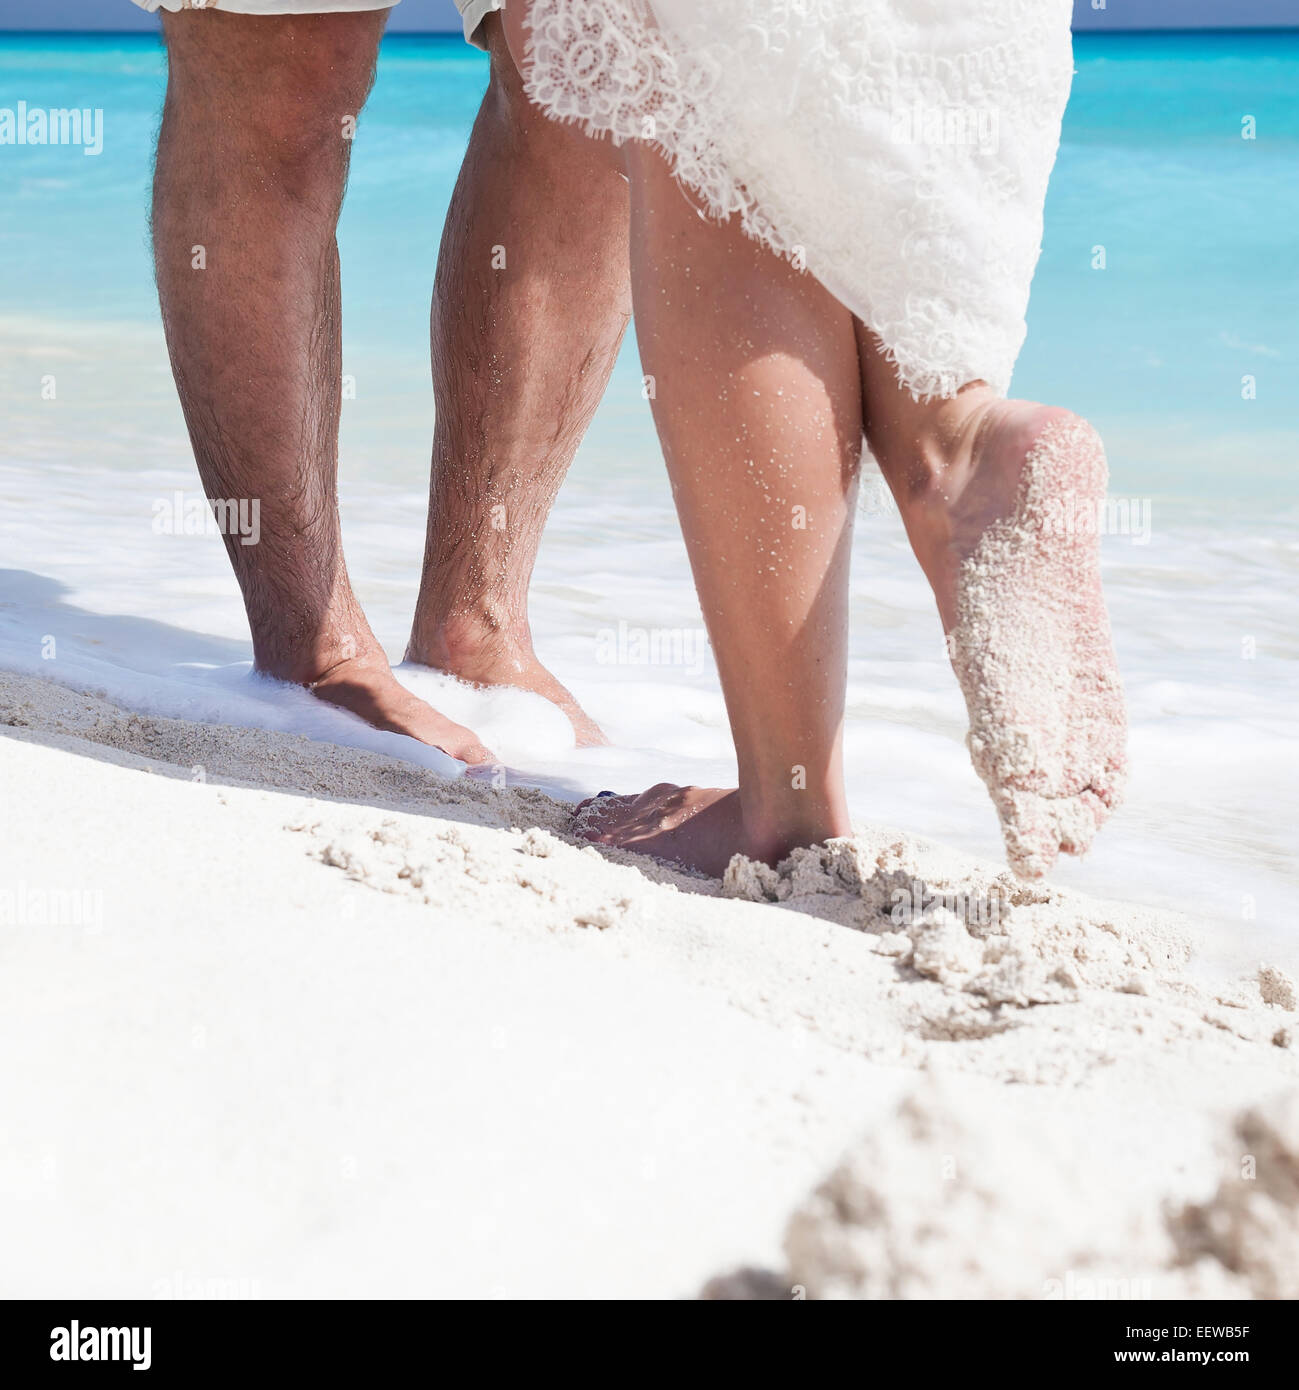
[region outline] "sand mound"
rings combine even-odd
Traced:
[[[989,1125],[987,1103],[975,1103],[931,1079],[906,1096],[889,1122],[861,1140],[791,1217],[784,1241],[789,1270],[782,1281],[799,1297],[876,1299],[949,1298],[1104,1299],[1296,1297],[1299,1274],[1299,1091],[1289,1092],[1266,1110],[1249,1109],[1236,1120],[1235,1137],[1250,1150],[1241,1160],[1242,1177],[1225,1180],[1210,1202],[1180,1206],[1133,1202],[1118,1220],[1096,1221],[1097,1210],[1115,1211],[1116,1173],[1087,1153],[1049,1142],[1039,1125],[1009,1106]]]
[[[1187,1205],[1173,1218],[1172,1229],[1183,1260],[1188,1263],[1206,1257],[1239,1276],[1256,1298],[1299,1299],[1299,1091],[1289,1091],[1266,1103],[1247,1109],[1237,1117],[1233,1132],[1235,1143],[1226,1151],[1224,1166],[1234,1170],[1207,1202]]]
[[[890,1121],[855,1147],[791,1218],[785,1240],[790,1284],[813,1298],[934,1299],[1050,1296],[1068,1275],[1072,1288],[1114,1286],[1109,1296],[1141,1296],[1141,1276],[1132,1294],[1131,1253],[1133,1231],[1125,1231],[1127,1267],[1109,1264],[1096,1243],[1084,1167],[1061,1165],[1030,1126],[1003,1115],[1000,1125],[988,1125],[986,1112],[931,1082],[905,1097]]]
[[[894,838],[887,831],[864,829],[853,837],[796,852],[774,869],[736,856],[722,881],[723,896],[811,912],[873,936],[877,952],[894,960],[898,967],[942,985],[955,1010],[967,1011],[1077,1002],[1087,993],[1127,994],[1202,1009],[1202,1020],[1248,1039],[1289,1047],[1289,1034],[1276,1015],[1295,1009],[1295,985],[1279,967],[1261,966],[1253,990],[1240,986],[1228,1000],[1195,984],[1185,971],[1194,951],[1184,921],[1175,914],[1098,901],[1078,894],[1018,880],[1012,873],[913,838]],[[1220,1006],[1239,1011],[1225,1022]]]

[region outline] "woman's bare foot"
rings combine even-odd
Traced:
[[[1059,852],[1082,854],[1121,797],[1126,771],[1126,717],[1099,574],[1098,518],[1108,478],[1102,442],[1088,424],[1067,412],[1027,402],[981,401],[956,433],[947,465],[929,483],[898,498],[909,537],[937,598],[951,659],[970,712],[970,754],[998,809],[1010,864],[1023,877],[1040,877],[1052,867]]]
[[[380,730],[405,735],[438,748],[452,757],[471,765],[491,763],[495,758],[472,731],[449,720],[403,687],[392,673],[390,666],[381,649],[338,662],[316,680],[304,682],[314,695],[327,703],[349,710]]]
[[[577,747],[604,746],[609,742],[600,728],[584,711],[573,696],[536,657],[529,638],[516,640],[497,632],[461,632],[454,635],[445,628],[435,640],[418,644],[413,637],[406,654],[407,661],[443,672],[476,687],[505,687],[521,689],[541,696],[557,706],[571,722]]]
[[[664,783],[636,796],[602,796],[579,803],[574,818],[576,832],[590,841],[626,849],[720,878],[735,854],[774,866],[794,849],[848,833],[846,818],[840,825],[831,813],[802,828],[787,822],[768,832],[755,832],[746,822],[738,790],[682,787]]]

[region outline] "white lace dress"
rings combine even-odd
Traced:
[[[551,115],[623,139],[647,139],[665,150],[678,176],[712,215],[739,214],[748,233],[809,270],[880,337],[906,386],[918,395],[947,395],[980,377],[1004,393],[1025,334],[1024,316],[1041,242],[1043,204],[1072,77],[1071,0],[533,0],[527,79],[530,96]]]

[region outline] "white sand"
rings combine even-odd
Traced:
[[[0,676],[0,1033],[0,1294],[131,1296],[445,1295],[556,1296],[837,1296],[1299,1296],[1299,1053],[1293,962],[1200,948],[1178,918],[1015,883],[1003,870],[876,827],[774,871],[737,865],[724,886],[569,841],[566,808],[533,791],[497,792],[373,754],[271,733],[137,717],[94,697],[25,676]],[[996,922],[919,899],[909,921],[890,916],[917,879],[979,908],[998,900]]]

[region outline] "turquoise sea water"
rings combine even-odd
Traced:
[[[1016,392],[1069,403],[1105,424],[1118,420],[1165,421],[1180,434],[1189,423],[1222,443],[1278,430],[1293,437],[1299,357],[1299,34],[1080,36],[1075,43],[1078,72],[1048,206],[1045,241]],[[144,211],[164,65],[159,45],[148,36],[11,36],[0,39],[0,105],[95,107],[105,111],[106,150],[95,159],[69,148],[1,148],[0,240],[4,247],[3,313],[78,320],[155,320]],[[342,239],[348,271],[346,310],[350,348],[423,356],[429,275],[449,194],[486,75],[485,57],[450,36],[391,36],[384,45],[380,79],[359,131]],[[1212,498],[1220,482],[1212,452],[1196,448],[1193,459],[1150,451],[1129,460],[1131,486]],[[1257,498],[1280,500],[1291,462],[1268,449],[1238,471],[1232,486]],[[1241,401],[1241,377],[1257,377],[1257,400]],[[1254,120],[1257,139],[1241,139],[1245,118]],[[1096,246],[1105,248],[1106,269],[1092,268]]]
[[[1295,603],[1299,580],[1299,33],[1079,37],[1075,88],[1047,208],[1045,239],[1015,391],[1086,412],[1107,436],[1116,495],[1147,511],[1149,534],[1106,538],[1107,579],[1133,716],[1136,768],[1130,806],[1071,882],[1241,920],[1247,900],[1280,925],[1299,876],[1287,827],[1299,822]],[[106,144],[97,158],[70,147],[0,147],[0,529],[0,661],[23,665],[42,632],[65,632],[62,672],[162,709],[177,705],[165,682],[183,671],[191,709],[234,718],[218,697],[248,654],[241,609],[218,542],[150,534],[151,503],[195,481],[162,345],[146,238],[150,162],[165,73],[160,47],[149,37],[0,36],[0,106],[103,108]],[[404,645],[418,569],[432,404],[427,371],[427,303],[443,215],[487,72],[485,58],[454,38],[393,36],[384,43],[378,84],[359,129],[343,226],[345,369],[358,383],[344,417],[341,486],[349,561],[368,613],[394,657]],[[730,775],[724,719],[712,670],[602,666],[600,635],[627,625],[697,630],[699,620],[631,344],[554,515],[538,570],[532,616],[542,651],[618,738],[612,753],[572,757],[557,732],[545,746],[520,743],[500,707],[463,709],[519,765],[620,789],[667,776],[710,782]],[[964,722],[926,594],[891,517],[863,517],[855,553],[848,747],[858,813],[995,854],[996,828],[960,745]],[[42,400],[41,381],[54,376],[58,399]]]

